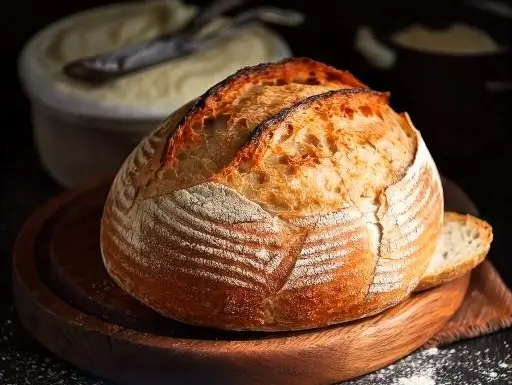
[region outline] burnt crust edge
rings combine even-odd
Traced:
[[[160,157],[160,164],[163,166],[167,160],[172,139],[175,133],[187,123],[189,119],[193,118],[197,114],[203,112],[206,105],[211,99],[222,95],[224,91],[228,90],[231,85],[244,79],[253,76],[263,75],[270,72],[285,68],[287,64],[303,65],[304,67],[311,66],[310,74],[313,78],[315,71],[321,71],[327,74],[327,77],[332,76],[332,81],[337,80],[350,86],[360,88],[368,88],[365,84],[360,81],[351,73],[345,70],[341,70],[327,64],[305,57],[293,57],[274,62],[268,62],[242,68],[210,88],[195,100],[178,122],[174,130],[168,134],[165,140],[166,143]],[[345,83],[345,80],[347,80],[353,84]],[[344,75],[347,78],[343,79]]]

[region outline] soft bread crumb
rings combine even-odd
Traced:
[[[480,228],[475,228],[467,227],[467,224],[462,224],[459,222],[447,222],[444,226],[433,257],[427,269],[427,274],[431,274],[437,271],[440,271],[447,267],[465,260],[469,257],[482,253],[485,249],[487,245],[480,240]]]
[[[471,270],[484,260],[489,250],[493,237],[492,228],[487,222],[469,215],[463,215],[451,212],[445,213],[444,224],[433,256],[421,280],[417,290],[432,287],[465,274]]]

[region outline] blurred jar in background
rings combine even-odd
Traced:
[[[134,146],[149,131],[180,106],[204,93],[210,87],[243,67],[285,58],[291,55],[289,47],[281,37],[264,26],[252,26],[225,37],[213,46],[186,57],[169,61],[144,71],[100,85],[89,85],[69,78],[61,72],[64,65],[74,60],[107,52],[175,31],[197,12],[197,7],[178,0],[160,0],[111,5],[71,15],[48,26],[35,35],[26,45],[20,57],[19,72],[26,92],[30,99],[35,140],[43,165],[54,179],[66,186],[72,186],[102,174],[116,171]],[[214,28],[227,20],[220,18],[205,28]]]
[[[510,53],[512,19],[505,9],[493,12],[459,2],[449,4],[436,3],[423,12],[416,12],[408,19],[390,23],[386,17],[374,18],[370,23],[360,26],[355,35],[354,47],[381,81],[380,87],[391,90],[391,102],[397,109],[409,112],[413,121],[424,137],[442,172],[458,181],[476,179],[479,169],[488,172],[490,160],[501,153],[510,137],[511,68]],[[393,12],[381,12],[388,15]]]

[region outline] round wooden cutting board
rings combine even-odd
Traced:
[[[224,385],[267,385],[271,384],[308,385],[332,384],[368,373],[391,363],[420,347],[442,328],[462,303],[469,283],[469,275],[447,284],[412,296],[402,303],[379,315],[354,322],[324,329],[290,333],[262,333],[228,332],[189,326],[162,317],[127,295],[113,283],[104,269],[99,248],[99,227],[103,204],[111,182],[109,178],[63,194],[36,212],[25,224],[15,246],[13,266],[13,281],[16,307],[24,325],[36,339],[61,358],[87,371],[123,385],[186,385],[193,384]],[[464,194],[451,183],[445,182],[445,199],[447,208],[461,212],[475,212],[474,207]]]

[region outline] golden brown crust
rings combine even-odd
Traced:
[[[155,200],[137,201],[131,209],[125,209],[119,204],[106,204],[102,227],[102,252],[107,270],[116,283],[134,297],[163,314],[183,322],[209,326],[218,325],[226,329],[250,329],[264,324],[264,312],[260,304],[285,282],[302,245],[305,233],[299,229],[288,226],[275,226],[269,218],[253,225],[202,221],[195,217],[184,207],[179,207],[178,199],[160,197]],[[169,215],[175,215],[173,227],[167,226],[165,221],[170,220]],[[230,232],[236,233],[238,237],[228,238]],[[148,212],[154,212],[153,218],[146,216]],[[271,258],[258,255],[263,251]],[[195,234],[198,230],[202,231],[202,237]]]
[[[182,116],[175,127],[165,123],[162,128],[168,131],[166,147],[159,153],[161,164],[149,171],[154,176],[145,192],[146,196],[156,195],[201,183],[208,180],[231,160],[250,135],[256,126],[271,117],[282,109],[290,106],[306,97],[331,90],[352,87],[364,87],[364,85],[348,73],[306,58],[292,58],[276,63],[268,63],[242,69],[209,90],[195,101],[186,114]],[[195,173],[190,173],[189,169],[194,169]],[[224,151],[217,151],[221,146]]]
[[[432,272],[428,271],[424,274],[415,290],[417,292],[429,289],[450,281],[466,274],[478,266],[486,257],[489,251],[493,238],[493,231],[491,226],[485,221],[468,214],[461,214],[453,212],[445,212],[444,217],[444,224],[455,223],[460,227],[460,231],[469,231],[478,233],[478,241],[481,246],[479,250],[472,250],[469,245],[458,245],[458,248],[466,247],[464,258],[457,260],[441,269],[437,269]],[[448,259],[450,258],[450,254],[456,251],[447,249]]]
[[[309,60],[292,60],[246,70],[208,92],[193,108],[177,111],[157,130],[143,140],[126,161],[117,176],[106,203],[102,220],[101,245],[105,266],[115,281],[131,295],[165,315],[186,323],[233,330],[296,330],[320,327],[372,315],[406,298],[416,286],[430,259],[442,225],[443,202],[441,182],[435,165],[420,135],[407,116],[394,113],[387,103],[387,95],[366,89],[345,73]],[[292,178],[301,178],[307,174],[298,190]],[[305,84],[314,73],[320,84]],[[246,187],[261,177],[257,189]]]
[[[176,154],[181,142],[187,142],[194,138],[193,129],[194,125],[203,125],[205,120],[216,118],[220,113],[229,115],[232,101],[256,85],[281,85],[294,84],[317,85],[337,85],[341,87],[364,87],[366,86],[349,73],[307,58],[291,58],[275,63],[266,63],[241,69],[231,76],[214,86],[196,100],[187,113],[178,124],[180,132],[169,140],[167,151],[163,155],[166,162],[173,164],[176,159]]]
[[[411,165],[416,147],[416,140],[413,136],[413,128],[407,127],[410,132],[405,132],[402,117],[391,110],[388,104],[388,95],[364,88],[353,88],[330,91],[310,96],[278,113],[258,126],[230,164],[220,173],[215,176],[214,180],[233,188],[271,212],[288,217],[293,217],[323,213],[335,212],[348,205],[359,205],[362,198],[376,198],[384,189],[402,179],[407,168]]]

